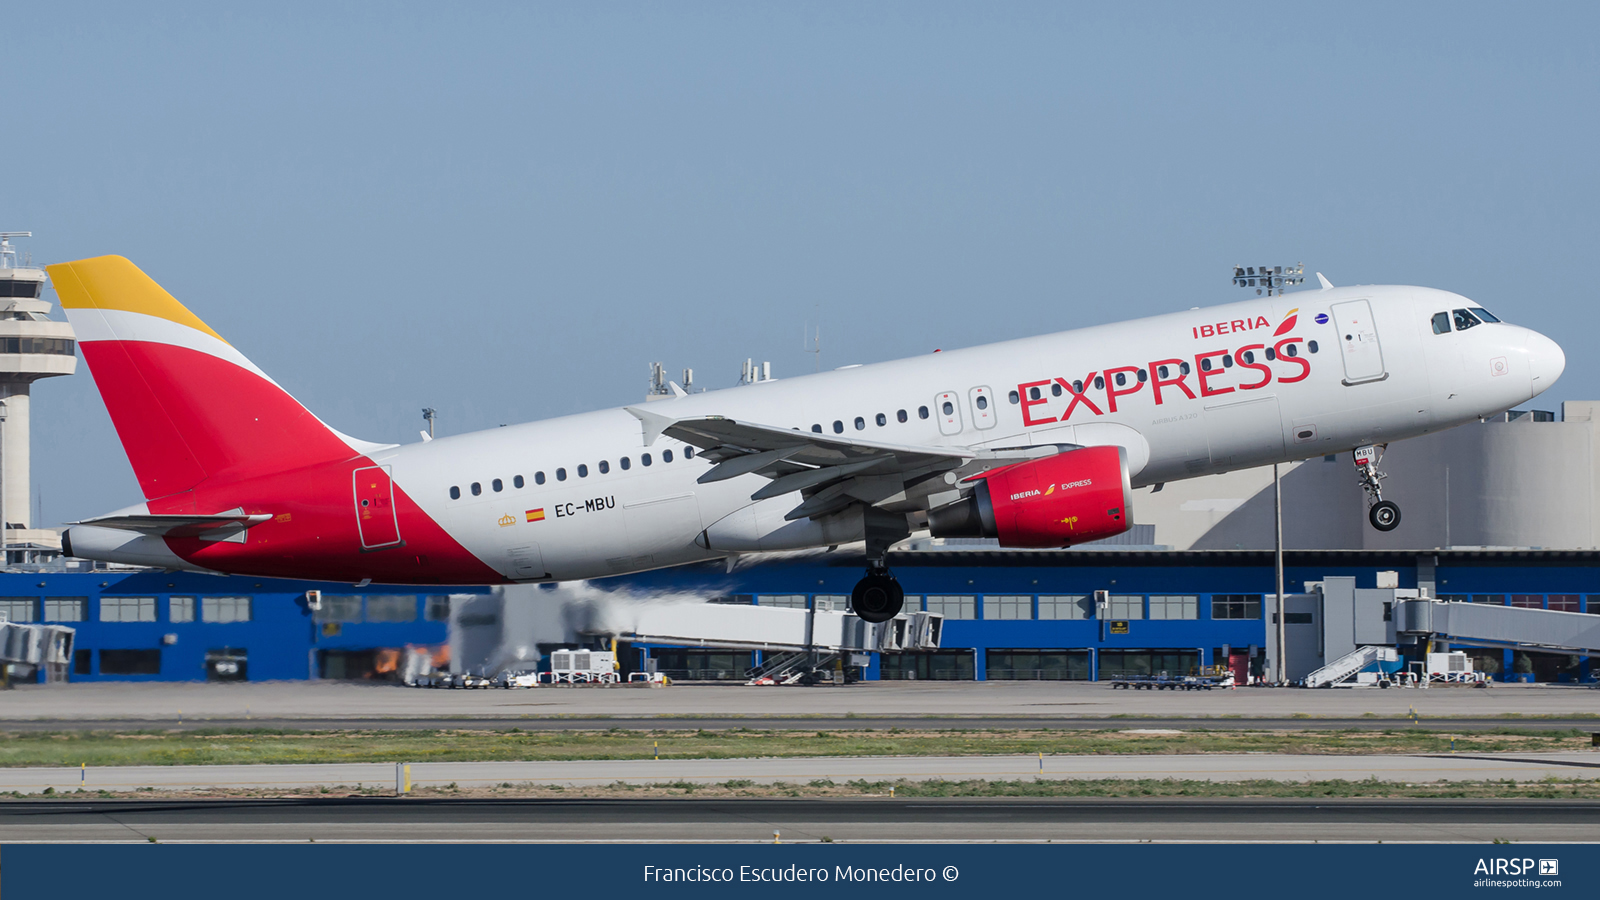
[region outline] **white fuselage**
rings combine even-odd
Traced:
[[[1516,406],[1548,388],[1562,372],[1564,357],[1555,342],[1526,328],[1496,322],[1439,335],[1429,325],[1433,314],[1477,306],[1459,295],[1414,286],[1366,286],[1302,292],[684,396],[651,404],[648,411],[675,418],[713,416],[897,445],[994,449],[1039,444],[1122,445],[1135,487],[1338,452],[1442,430]],[[610,575],[718,557],[751,547],[704,545],[703,531],[753,505],[750,495],[768,480],[755,474],[699,485],[708,465],[669,437],[646,442],[639,418],[618,408],[434,440],[372,454],[374,462],[392,467],[393,480],[473,554],[512,580],[568,580]],[[780,513],[801,503],[799,493],[763,502]],[[818,528],[799,542],[838,543]]]

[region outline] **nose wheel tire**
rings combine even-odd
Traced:
[[[853,589],[851,597],[852,611],[865,622],[880,623],[893,618],[903,609],[904,591],[894,577],[886,572],[869,572]]]
[[[1374,528],[1381,532],[1388,532],[1394,530],[1399,524],[1401,520],[1401,512],[1399,506],[1391,501],[1380,501],[1372,506],[1369,511],[1369,521]]]

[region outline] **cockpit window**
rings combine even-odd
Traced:
[[[1433,334],[1445,334],[1451,332],[1450,315],[1448,312],[1438,312],[1431,317]]]
[[[1466,309],[1457,309],[1452,312],[1456,331],[1464,331],[1483,323],[1482,321],[1470,311]]]
[[[1482,308],[1471,308],[1470,312],[1477,316],[1480,320],[1486,323],[1497,323],[1502,322],[1497,317]]]

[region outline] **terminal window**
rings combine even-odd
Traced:
[[[786,594],[784,595],[758,595],[756,599],[756,606],[796,609],[807,609],[807,596],[803,594]]]
[[[1497,594],[1474,594],[1471,598],[1471,602],[1479,604],[1496,605],[1505,606],[1505,596]]]
[[[1548,598],[1548,610],[1579,613],[1579,596],[1574,594],[1550,594]]]
[[[1261,619],[1262,595],[1214,594],[1212,598],[1212,619]]]
[[[819,611],[838,611],[842,612],[848,610],[851,597],[849,595],[817,594],[813,596],[813,608]]]
[[[36,609],[38,602],[36,598],[28,597],[0,597],[0,616],[4,616],[7,621],[20,623],[33,622],[37,620]]]
[[[159,675],[161,671],[161,651],[157,649],[100,649],[100,675]]]
[[[1110,620],[1132,620],[1144,618],[1144,595],[1110,595],[1107,615]]]
[[[1062,619],[1083,620],[1094,618],[1094,606],[1091,596],[1081,595],[1039,595],[1038,600],[1038,618],[1042,620],[1058,620]]]
[[[1149,599],[1150,615],[1151,620],[1191,620],[1198,619],[1198,595],[1151,595]]]
[[[1593,614],[1600,614],[1600,595],[1587,595],[1586,603],[1584,611]]]
[[[1524,594],[1518,595],[1511,595],[1511,606],[1517,608],[1540,609],[1544,608],[1544,597],[1541,595],[1528,595]]]
[[[366,622],[411,622],[416,620],[417,612],[417,599],[415,595],[368,595],[366,599]]]
[[[1088,656],[1087,651],[1014,649],[989,649],[986,653],[986,679],[991,680],[1087,680],[1089,675]]]
[[[247,622],[252,620],[251,597],[202,597],[201,617],[203,622],[220,624],[224,623]]]
[[[430,595],[425,598],[424,616],[427,621],[448,621],[450,613],[450,600],[448,595]]]
[[[1032,597],[1027,595],[1016,596],[986,595],[983,600],[983,618],[990,620],[1024,620],[1033,618]]]
[[[156,597],[114,597],[102,596],[99,605],[99,622],[156,622]]]
[[[186,623],[195,621],[195,598],[190,596],[174,596],[169,598],[169,621],[175,623]]]
[[[58,598],[45,598],[44,603],[44,620],[48,622],[77,622],[86,620],[87,602],[87,597],[60,597]]]
[[[362,621],[362,598],[358,595],[326,595],[322,596],[321,609],[314,612],[314,620],[318,622],[342,622],[354,623]]]
[[[927,595],[926,600],[925,610],[932,613],[941,613],[948,619],[976,619],[976,597],[972,595]]]

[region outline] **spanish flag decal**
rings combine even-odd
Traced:
[[[545,519],[545,513],[543,508],[539,508],[526,511],[526,521],[531,523],[541,521]]]

